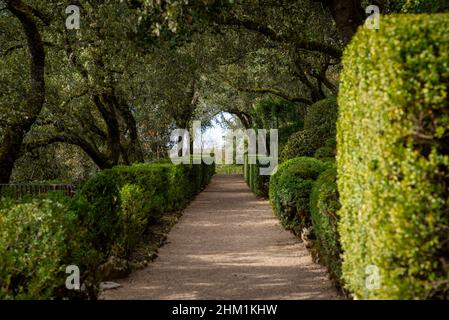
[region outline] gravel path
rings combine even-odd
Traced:
[[[133,273],[127,278],[118,281],[123,287],[103,292],[102,299],[339,299],[340,297],[327,278],[324,268],[312,262],[310,255],[304,245],[297,240],[292,234],[282,229],[274,215],[268,201],[259,199],[251,193],[240,175],[216,175],[209,186],[188,206],[178,224],[173,228],[168,236],[168,243],[160,249],[158,258],[146,268]]]

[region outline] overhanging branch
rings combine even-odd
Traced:
[[[272,40],[276,42],[287,43],[293,44],[297,48],[302,49],[308,51],[318,52],[323,53],[336,58],[340,59],[342,55],[342,51],[339,49],[330,45],[317,41],[306,41],[295,37],[291,37],[283,35],[276,33],[273,29],[250,20],[237,19],[233,17],[231,18],[223,18],[221,22],[224,25],[242,27],[248,30],[260,33]]]

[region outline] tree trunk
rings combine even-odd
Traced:
[[[126,128],[128,132],[129,138],[128,136],[129,141],[126,146],[125,146],[122,140],[122,156],[126,164],[140,163],[144,163],[144,157],[141,145],[139,139],[137,127],[137,123],[129,107],[114,94],[112,98],[116,108],[125,122]]]
[[[345,46],[349,43],[356,32],[359,26],[363,24],[364,14],[362,9],[360,0],[325,0],[324,3],[329,8],[335,22],[341,38]]]
[[[45,82],[44,78],[45,58],[45,53],[43,43],[36,23],[33,16],[31,7],[20,0],[11,0],[7,2],[7,8],[14,16],[18,18],[26,35],[27,45],[31,56],[30,73],[31,90],[25,102],[25,106],[27,115],[7,128],[0,148],[0,183],[9,183],[14,164],[20,155],[20,151],[25,137],[39,115],[43,107],[45,100]]]

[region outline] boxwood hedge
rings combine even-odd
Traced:
[[[337,114],[338,110],[337,102],[335,97],[330,97],[317,102],[310,106],[305,117],[304,130],[299,131],[289,137],[288,141],[283,148],[280,157],[282,161],[302,156],[313,156],[317,149],[325,146],[328,139],[335,139],[336,131]],[[332,156],[333,150],[329,150],[329,152]]]
[[[92,235],[92,244],[96,249],[109,255],[112,249],[122,251],[123,247],[119,235],[128,236],[123,229],[127,227],[123,222],[124,218],[141,220],[150,223],[156,222],[164,212],[175,211],[180,209],[195,195],[202,190],[209,181],[214,173],[214,165],[202,165],[190,164],[174,165],[170,163],[154,163],[152,164],[138,164],[131,166],[118,166],[108,170],[104,170],[87,182],[80,191],[80,195],[86,198],[92,206],[92,210],[83,214],[82,219],[85,227],[95,231]],[[130,207],[126,204],[132,201],[134,205],[130,209],[134,212],[134,216],[130,217],[133,213],[124,212]],[[123,189],[140,190],[131,194]],[[124,194],[127,198],[125,203]]]
[[[37,299],[90,297],[96,299],[99,281],[105,279],[100,267],[112,255],[126,260],[141,240],[149,224],[155,222],[166,212],[182,209],[193,196],[202,190],[214,174],[214,165],[174,165],[166,163],[141,164],[130,166],[121,166],[100,172],[85,184],[76,197],[72,198],[57,193],[42,197],[17,200],[2,198],[0,202],[0,299]],[[65,285],[66,275],[65,268],[69,265],[78,265],[85,291],[66,290]]]
[[[310,193],[314,182],[318,177],[328,166],[324,163],[314,158],[300,157],[285,162],[281,164],[275,174],[271,176],[269,184],[269,195],[270,201],[276,214],[285,228],[292,231],[295,234],[299,236],[303,228],[311,227],[309,200]]]
[[[245,153],[243,170],[244,174],[244,178],[251,191],[255,193],[258,197],[268,198],[268,188],[270,176],[264,175],[260,175],[260,167],[268,167],[265,165],[260,165],[259,160],[255,160],[256,163],[252,164],[249,163],[248,158],[250,157]],[[264,160],[265,159],[255,156],[255,158]]]
[[[448,245],[449,211],[449,14],[436,14],[432,15],[400,15],[383,17],[380,30],[376,31],[361,28],[345,52],[343,60],[344,68],[339,98],[340,111],[337,136],[338,187],[342,203],[340,231],[343,250],[343,276],[348,288],[356,297],[371,299],[401,299],[446,298],[449,292],[449,249]],[[379,286],[366,285],[373,275],[378,276]]]
[[[339,197],[336,180],[337,178],[337,171],[335,165],[321,174],[313,185],[310,197],[310,210],[313,229],[316,239],[315,244],[320,261],[328,268],[331,278],[338,287],[342,288],[341,269],[341,247],[338,230],[338,225],[339,219],[337,213],[340,208]]]

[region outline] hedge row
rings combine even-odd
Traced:
[[[286,161],[279,166],[275,174],[271,176],[269,184],[269,198],[275,212],[279,218],[283,226],[297,235],[300,235],[304,228],[309,228],[311,225],[309,198],[314,182],[318,177],[328,166],[328,165],[314,158],[300,157]]]
[[[358,298],[371,299],[408,299],[447,298],[449,293],[449,249],[447,245],[449,222],[449,14],[444,14],[427,15],[388,16],[382,18],[381,28],[375,32],[361,28],[344,54],[341,90],[339,98],[340,112],[338,127],[338,187],[341,197],[341,218],[340,231],[343,250],[343,277],[349,290]]]
[[[193,196],[202,190],[214,173],[214,165],[174,165],[167,163],[133,165],[128,167],[118,167],[100,172],[85,184],[79,194],[74,198],[69,198],[59,194],[51,194],[45,199],[24,199],[19,202],[8,199],[2,199],[0,207],[0,272],[0,299],[34,299],[65,298],[87,295],[91,298],[95,298],[98,290],[98,284],[104,277],[102,266],[111,256],[128,259],[132,251],[141,240],[149,224],[155,223],[166,212],[182,209]],[[87,290],[80,293],[65,290],[65,269],[67,265],[77,265],[81,272],[81,280]]]
[[[339,218],[337,213],[340,208],[339,196],[337,188],[337,171],[334,163],[332,167],[323,172],[314,183],[310,196],[310,210],[314,236],[316,237],[315,246],[316,252],[321,263],[325,265],[328,269],[330,277],[338,288],[343,288],[342,271],[341,273],[342,264],[341,255],[342,251],[338,229]]]
[[[249,157],[246,153],[244,160],[244,166],[243,170],[244,174],[244,178],[247,184],[250,188],[252,192],[253,192],[258,196],[266,198],[268,197],[268,188],[270,176],[264,175],[260,175],[260,168],[265,166],[260,164],[258,160],[254,160],[255,164],[249,164]]]

